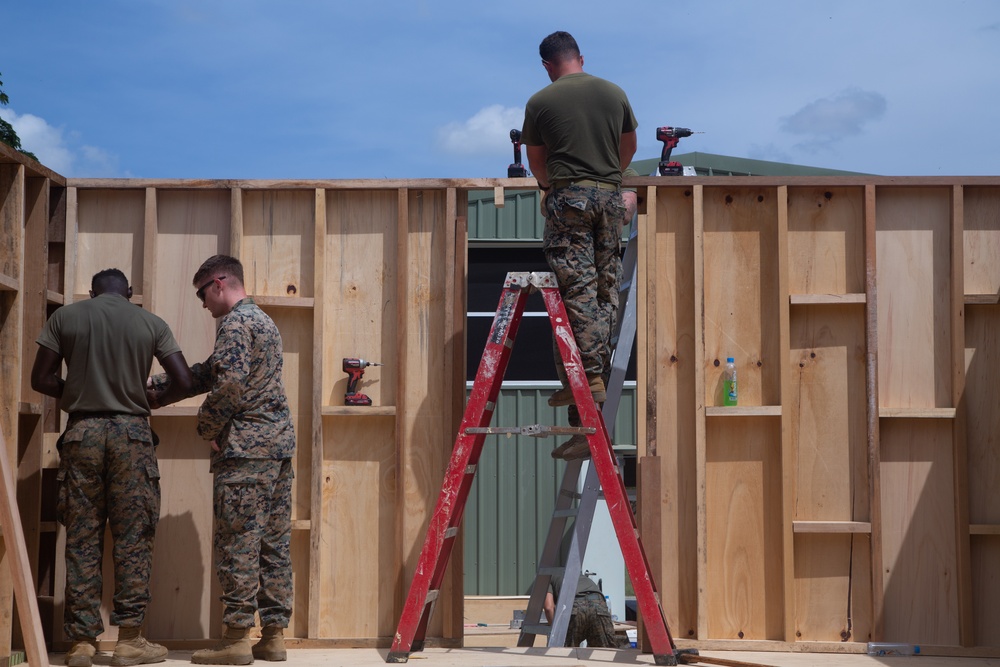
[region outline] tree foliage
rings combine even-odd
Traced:
[[[37,157],[32,153],[22,149],[20,139],[17,134],[12,125],[2,118],[0,118],[0,141],[6,144],[37,161]],[[9,103],[9,96],[2,90],[3,83],[0,79],[0,106],[7,106]]]

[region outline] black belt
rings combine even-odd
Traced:
[[[554,180],[552,183],[552,189],[560,189],[574,185],[616,191],[620,190],[620,185],[606,182],[599,181],[592,179],[582,179],[568,180]]]
[[[98,411],[88,412],[73,412],[69,413],[69,419],[73,420],[89,418],[111,418],[119,416],[146,417],[144,415],[113,411]]]

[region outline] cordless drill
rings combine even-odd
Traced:
[[[521,161],[521,131],[513,128],[510,132],[510,138],[513,144],[514,158],[514,163],[508,166],[508,178],[527,177],[528,173]]]
[[[358,384],[364,373],[364,368],[371,366],[380,366],[384,364],[375,362],[371,362],[358,358],[344,358],[342,368],[348,375],[347,393],[345,395],[345,405],[352,406],[372,406],[372,400],[367,395],[357,392]]]
[[[676,175],[682,175],[683,171],[682,165],[678,162],[669,160],[672,151],[678,144],[680,138],[691,136],[694,132],[688,128],[672,127],[667,126],[657,128],[656,133],[656,140],[664,142],[658,167],[658,171],[661,176]]]

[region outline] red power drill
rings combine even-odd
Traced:
[[[363,377],[364,369],[369,366],[380,366],[384,364],[375,362],[371,362],[358,358],[344,358],[342,368],[348,375],[347,393],[345,395],[345,405],[352,406],[372,406],[372,400],[367,395],[357,392],[357,387],[360,380]]]
[[[510,132],[510,138],[513,144],[514,156],[514,162],[508,166],[508,178],[523,177],[527,177],[528,173],[521,161],[521,131],[513,128]]]
[[[688,128],[672,127],[667,126],[657,128],[656,135],[657,140],[664,142],[660,161],[658,167],[658,171],[661,176],[676,175],[682,175],[683,171],[682,165],[678,162],[669,160],[671,152],[678,144],[680,138],[691,136],[694,132]]]

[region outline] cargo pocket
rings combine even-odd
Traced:
[[[230,478],[217,483],[216,514],[219,531],[223,534],[234,534],[256,530],[256,518],[258,502],[258,489],[256,476],[250,475]]]
[[[146,464],[145,469],[148,482],[146,498],[147,511],[151,526],[155,526],[159,518],[161,506],[160,473],[155,459],[151,462]]]
[[[56,517],[59,524],[66,525],[64,518],[65,514],[68,492],[66,481],[67,473],[66,469],[61,465],[57,473],[57,498]]]

